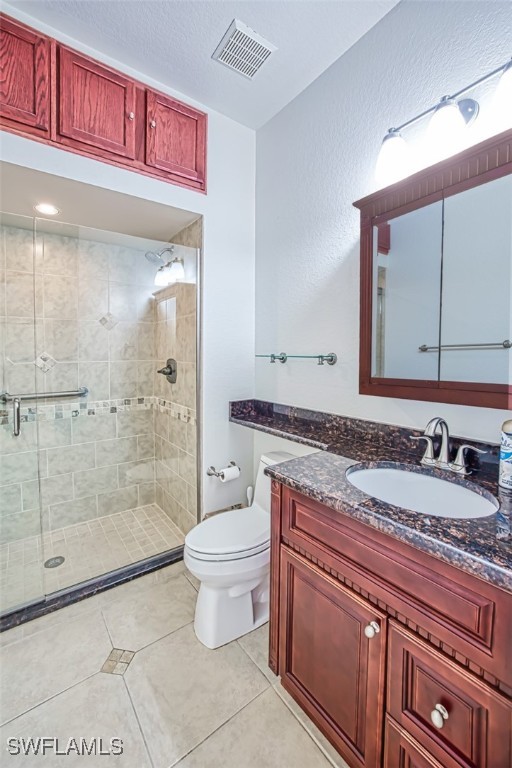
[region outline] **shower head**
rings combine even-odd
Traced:
[[[158,252],[152,251],[146,252],[145,256],[147,260],[156,266],[160,267],[165,265],[165,261],[162,255],[167,252],[172,255],[174,251],[174,245],[169,246],[165,248]]]

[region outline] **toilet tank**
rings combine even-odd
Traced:
[[[270,514],[271,479],[264,474],[265,467],[292,459],[298,457],[290,453],[282,451],[276,451],[263,454],[260,458],[257,476],[255,486],[255,491],[253,503],[259,506]]]

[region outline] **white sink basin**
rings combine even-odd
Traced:
[[[430,516],[465,519],[486,517],[496,512],[499,507],[498,501],[484,497],[464,486],[429,475],[397,468],[379,467],[355,469],[347,474],[347,480],[354,486],[373,497],[396,506]]]

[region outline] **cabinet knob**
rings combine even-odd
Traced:
[[[364,632],[365,636],[370,639],[374,637],[378,633],[380,632],[380,627],[377,621],[372,621],[365,627]]]
[[[156,122],[154,119],[150,121],[150,126],[151,128],[155,128],[156,126]]]
[[[135,114],[133,111],[129,113],[128,117],[130,120],[134,120],[135,116]]]
[[[444,726],[444,721],[448,719],[449,714],[445,707],[441,704],[437,703],[432,711],[430,715],[432,723],[436,728],[440,729]]]

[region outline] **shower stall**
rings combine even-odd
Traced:
[[[176,550],[197,520],[197,328],[198,248],[45,219],[4,213],[0,221],[1,252],[0,459],[0,614],[7,614],[101,579]]]

